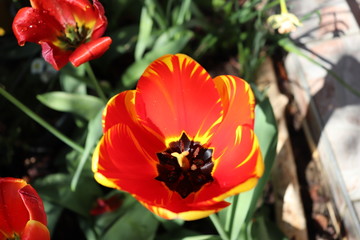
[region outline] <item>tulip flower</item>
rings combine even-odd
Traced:
[[[27,42],[33,42],[41,45],[43,58],[51,64],[56,70],[60,69],[70,61],[76,67],[86,62],[99,57],[108,49],[112,41],[110,37],[102,37],[107,26],[107,20],[104,14],[104,9],[98,0],[93,0],[91,5],[90,0],[30,0],[31,7],[25,7],[19,10],[14,19],[12,28],[19,45],[22,46]]]
[[[223,199],[248,190],[254,187],[261,176],[264,168],[257,138],[254,132],[254,113],[255,99],[250,87],[245,81],[235,76],[223,75],[212,79],[204,68],[188,56],[181,54],[163,56],[150,64],[139,80],[136,90],[125,91],[115,96],[108,102],[103,115],[103,136],[99,142],[93,156],[92,169],[96,180],[102,185],[128,192],[152,212],[166,219],[176,219],[194,220],[206,217],[224,208],[230,204]]]
[[[46,226],[47,221],[42,200],[34,189],[22,179],[10,178],[0,178],[0,239],[3,240],[17,239],[28,240],[46,240],[50,239],[50,235]]]

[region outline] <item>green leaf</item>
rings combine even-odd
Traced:
[[[103,240],[112,240],[116,239],[129,240],[139,239],[144,240],[151,240],[155,238],[157,228],[159,223],[151,212],[142,206],[140,203],[136,202],[136,203],[132,205],[127,207],[125,214],[120,217],[108,230],[101,238]]]
[[[107,56],[108,54],[110,59],[115,59],[113,58],[119,57],[119,54],[123,54],[129,51],[133,50],[133,49],[135,45],[139,28],[137,25],[129,25],[131,26],[127,26],[117,29],[116,31],[111,33],[110,36],[111,37],[113,41],[111,47],[116,51],[107,51]]]
[[[77,68],[73,67],[72,65],[68,64],[60,72],[59,78],[61,87],[65,92],[82,94],[86,94],[86,84],[84,80],[85,76],[85,70],[84,65],[82,65]]]
[[[287,240],[286,236],[281,232],[279,228],[276,224],[270,217],[271,213],[270,212],[270,207],[263,205],[257,212],[252,221],[247,224],[244,229],[241,239],[258,240]]]
[[[252,202],[254,191],[254,189],[231,197],[226,200],[232,204],[220,212],[219,215],[220,220],[223,224],[226,232],[230,233],[230,240],[237,239],[240,232],[246,219],[247,214]]]
[[[72,113],[82,117],[87,120],[93,119],[104,106],[104,103],[98,98],[93,96],[81,94],[69,93],[57,91],[53,92],[49,92],[44,94],[37,95],[38,100],[45,105],[50,108],[59,111]]]
[[[198,58],[199,57],[206,53],[208,51],[213,48],[218,41],[219,40],[218,36],[215,35],[211,33],[208,33],[201,41],[199,45],[195,51],[194,52],[194,56]]]
[[[102,111],[99,111],[95,118],[91,119],[88,124],[88,132],[86,140],[85,145],[84,151],[82,155],[79,163],[76,170],[71,183],[71,188],[74,192],[75,191],[82,171],[87,160],[90,160],[89,157],[95,145],[98,141],[100,137],[102,134]]]
[[[102,194],[99,184],[96,183],[92,176],[88,178],[88,176],[80,178],[76,191],[71,191],[70,186],[71,176],[67,174],[58,173],[56,174],[50,174],[43,178],[35,180],[32,185],[37,191],[43,200],[48,201],[52,203],[68,209],[82,216],[89,216],[89,212],[93,206],[97,198],[101,196]]]
[[[141,12],[140,23],[138,39],[138,41],[135,48],[135,58],[136,60],[140,60],[142,58],[145,51],[148,45],[148,44],[151,34],[153,24],[153,20],[152,20],[150,11],[149,6],[151,1],[147,0],[145,5],[143,7]]]
[[[188,14],[189,15],[191,13],[190,8],[191,4],[191,0],[183,0],[179,10],[179,12],[175,21],[175,25],[180,25],[184,24],[185,21]]]

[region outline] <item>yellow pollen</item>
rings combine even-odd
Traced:
[[[177,158],[178,163],[181,168],[185,169],[189,169],[190,165],[188,158],[186,156],[190,155],[188,151],[183,151],[185,152],[179,153],[175,152],[171,153],[172,156]]]

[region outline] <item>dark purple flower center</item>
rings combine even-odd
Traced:
[[[84,25],[80,26],[79,27],[77,23],[75,26],[67,26],[65,30],[61,36],[57,36],[60,41],[63,49],[74,51],[79,45],[86,43],[89,39],[91,34],[91,30]]]
[[[179,140],[169,144],[169,148],[164,151],[156,154],[159,160],[159,164],[157,165],[158,175],[155,179],[164,182],[169,189],[178,193],[182,198],[186,198],[190,193],[199,191],[205,184],[214,181],[211,173],[214,165],[212,159],[213,150],[208,148],[204,148],[199,142],[195,142],[190,140],[184,132]]]

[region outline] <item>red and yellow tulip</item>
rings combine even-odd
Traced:
[[[10,178],[0,178],[0,240],[18,239],[27,240],[46,240],[50,239],[50,235],[46,226],[47,221],[42,200],[34,189],[22,179]]]
[[[223,75],[212,79],[204,68],[188,56],[181,54],[167,55],[156,60],[146,69],[139,81],[136,89],[123,92],[113,97],[108,103],[103,115],[103,127],[104,135],[98,144],[93,156],[93,169],[96,180],[102,185],[129,192],[149,210],[166,219],[180,218],[187,220],[193,220],[205,217],[222,209],[230,204],[223,200],[230,196],[249,190],[255,186],[263,171],[263,162],[257,138],[254,132],[254,112],[255,100],[250,87],[245,81],[235,76]]]
[[[91,5],[90,0],[30,0],[31,6],[20,9],[16,15],[13,22],[13,31],[18,41],[18,44],[22,46],[27,42],[32,42],[40,44],[42,48],[42,54],[45,60],[51,64],[57,71],[70,61],[74,66],[78,66],[86,62],[99,57],[108,49],[112,41],[110,37],[101,37],[104,33],[107,26],[107,20],[104,14],[104,9],[98,0],[93,0]]]

